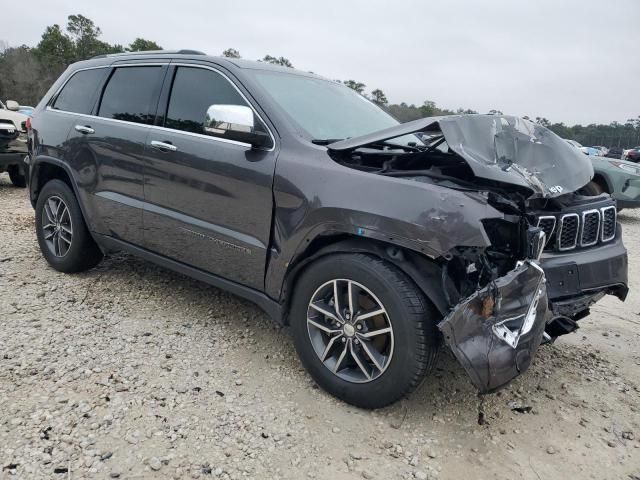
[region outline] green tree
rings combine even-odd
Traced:
[[[261,61],[268,63],[269,63],[286,67],[293,68],[293,66],[291,62],[286,58],[281,56],[282,57],[275,57],[270,55],[266,55]]]
[[[162,47],[153,41],[138,37],[129,45],[126,50],[131,52],[142,51],[158,50],[162,50]]]
[[[228,48],[222,52],[222,56],[229,58],[241,58],[240,52],[237,50],[233,48]]]
[[[96,26],[92,20],[82,15],[68,15],[67,30],[75,46],[75,56],[77,60],[85,59],[100,53],[107,53],[101,50],[103,46],[98,38],[101,34],[100,28]]]
[[[354,90],[358,93],[360,94],[364,94],[364,89],[365,91],[366,86],[364,83],[353,80],[347,80],[343,82],[346,86]]]
[[[379,89],[376,89],[371,92],[371,99],[376,103],[380,105],[385,105],[389,102],[386,96],[383,91]]]
[[[490,109],[488,113],[490,115],[503,115],[503,112],[499,110],[494,109]]]
[[[75,54],[75,47],[70,37],[63,32],[58,24],[46,27],[45,32],[43,33],[40,41],[33,52],[45,63],[57,66],[66,65],[73,61]]]

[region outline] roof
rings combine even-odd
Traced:
[[[88,62],[96,61],[101,64],[106,60],[111,60],[116,59],[120,60],[133,59],[167,57],[175,57],[178,55],[182,58],[194,60],[209,60],[215,62],[234,66],[238,68],[277,71],[308,76],[312,76],[325,79],[325,78],[310,72],[306,72],[293,68],[276,65],[265,62],[218,56],[212,56],[198,50],[186,49],[181,49],[177,50],[158,50],[116,53],[112,54],[105,54],[97,55],[85,61]]]

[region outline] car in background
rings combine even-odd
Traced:
[[[594,176],[590,182],[582,189],[582,193],[593,196],[599,195],[603,193],[608,193],[616,200],[618,211],[624,208],[636,208],[640,207],[640,167],[631,162],[616,159],[616,160],[599,155],[589,155],[594,171]],[[571,145],[584,152],[583,149],[592,147],[584,147],[574,140],[565,140]]]
[[[628,161],[637,163],[640,162],[640,146],[638,146],[628,150],[625,150],[624,154],[623,159]]]
[[[590,147],[599,151],[601,156],[606,156],[609,150],[607,147],[603,146],[592,146],[594,147]]]
[[[600,156],[592,156],[591,159],[594,170],[594,176],[591,182],[584,187],[584,191],[590,195],[597,195],[603,193],[609,193],[617,202],[618,211],[624,208],[636,208],[640,207],[640,166],[634,163],[622,160],[612,159]]]
[[[24,173],[24,159],[28,152],[27,140],[27,121],[30,117],[19,112],[19,104],[14,101],[8,100],[6,104],[0,101],[0,173],[8,171],[11,182],[18,187],[26,187],[26,179]]]
[[[30,106],[24,106],[20,105],[18,111],[18,112],[28,116],[31,116],[34,110],[34,107]]]
[[[607,158],[622,159],[624,151],[622,148],[618,147],[611,147],[608,151],[606,155],[605,155]]]

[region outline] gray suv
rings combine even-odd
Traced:
[[[544,127],[513,116],[475,115],[427,118],[401,125],[375,104],[341,84],[311,74],[256,62],[210,57],[199,52],[182,50],[101,56],[70,66],[35,108],[29,134],[28,179],[40,249],[51,267],[63,272],[78,272],[95,266],[108,251],[124,250],[256,302],[277,322],[290,326],[300,359],[318,385],[343,400],[365,408],[383,407],[409,393],[432,369],[441,344],[450,349],[483,394],[501,388],[528,368],[540,344],[574,330],[593,302],[610,293],[624,299],[627,292],[627,258],[616,216],[615,202],[606,194],[591,197],[581,190],[594,176],[590,160]]]

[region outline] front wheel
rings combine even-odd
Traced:
[[[438,317],[433,307],[410,279],[392,265],[377,258],[363,254],[341,254],[324,257],[308,267],[297,282],[290,317],[296,349],[305,368],[319,385],[334,396],[361,408],[379,408],[394,402],[411,392],[434,366],[439,346],[436,324]]]

